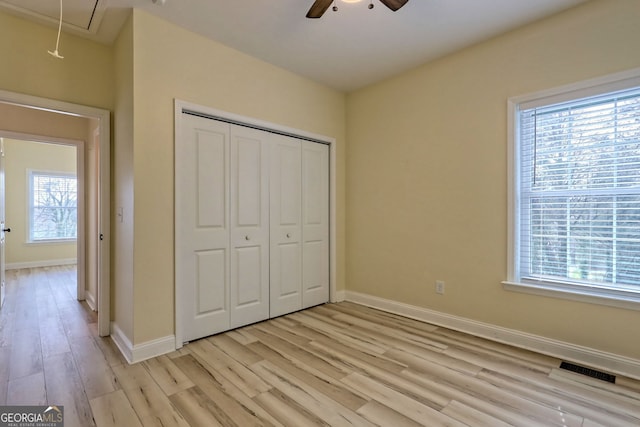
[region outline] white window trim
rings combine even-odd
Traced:
[[[599,287],[584,285],[574,285],[563,282],[545,282],[529,283],[518,280],[519,275],[517,263],[518,257],[518,247],[516,243],[520,230],[518,205],[520,182],[518,181],[520,160],[518,155],[517,142],[518,127],[517,114],[520,109],[531,108],[620,90],[640,86],[640,68],[626,71],[525,95],[508,98],[508,122],[508,240],[507,251],[508,255],[507,278],[502,284],[505,290],[603,305],[640,311],[640,290]]]
[[[27,213],[26,236],[26,244],[35,246],[42,245],[53,245],[77,243],[77,232],[75,238],[40,239],[32,239],[32,231],[31,233],[33,218],[32,220],[33,210],[33,175],[37,174],[64,177],[74,177],[79,182],[77,173],[71,172],[55,171],[27,168],[27,182]],[[77,192],[79,193],[79,187],[77,187]]]

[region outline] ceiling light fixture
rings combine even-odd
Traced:
[[[63,17],[62,12],[62,4],[63,0],[60,0],[60,13],[58,31],[57,35],[56,46],[54,51],[48,51],[49,54],[59,59],[63,59],[64,57],[60,55],[58,50],[61,32],[62,20]]]
[[[316,19],[321,17],[329,7],[333,4],[332,10],[337,12],[338,8],[335,0],[315,0],[308,12],[307,13],[306,18]],[[398,10],[406,4],[409,0],[379,0],[393,12]],[[356,3],[363,0],[341,0],[346,3]],[[373,0],[369,0],[368,9],[373,9],[374,5]]]
[[[353,3],[357,3],[363,0],[341,0],[345,3],[351,4]],[[374,8],[373,1],[374,0],[370,0],[368,7],[368,9],[372,9]],[[333,11],[336,12],[339,10],[338,6],[334,4],[334,5],[332,8]]]

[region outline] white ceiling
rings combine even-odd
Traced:
[[[160,0],[155,3],[150,0],[64,0],[69,17],[85,16],[78,9],[92,9],[97,5],[106,8],[96,31],[79,31],[82,35],[104,43],[112,43],[126,18],[128,7],[138,7],[166,20],[258,58],[342,91],[354,90],[491,37],[574,6],[587,0],[410,0],[400,11],[392,12],[377,0],[372,0],[375,7],[370,10],[366,7],[371,0],[364,0],[353,5],[334,0],[339,9],[338,13],[329,9],[322,18],[314,20],[304,17],[314,0],[166,0],[164,6]],[[47,15],[57,16],[58,0],[0,0],[0,7],[4,7],[8,1],[15,4],[27,5],[37,11],[29,13],[32,19],[39,19],[37,9],[47,9]],[[78,33],[77,28],[67,28]]]

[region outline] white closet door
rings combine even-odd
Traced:
[[[180,145],[176,147],[175,173],[176,177],[175,199],[176,207],[176,285],[181,293],[182,329],[184,341],[188,341],[229,329],[229,228],[229,125],[211,120],[184,114],[182,118],[183,129]]]
[[[301,145],[299,140],[281,135],[271,135],[270,194],[270,316],[274,317],[301,309],[302,305],[302,238],[301,187],[302,183],[301,160]]]
[[[269,315],[269,214],[268,133],[250,128],[231,125],[231,229],[230,254],[231,258],[230,287],[231,327],[234,328],[267,319]]]
[[[302,285],[302,309],[327,302],[329,298],[329,146],[323,144],[306,141],[301,141],[302,147]]]

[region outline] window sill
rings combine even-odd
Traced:
[[[626,309],[640,311],[640,292],[631,290],[619,289],[607,289],[563,283],[524,283],[505,281],[502,284],[505,290],[576,301],[609,306]]]
[[[58,245],[71,244],[75,244],[77,243],[77,239],[51,239],[49,240],[42,240],[26,241],[25,244],[28,245],[35,245],[33,246],[42,245]]]

